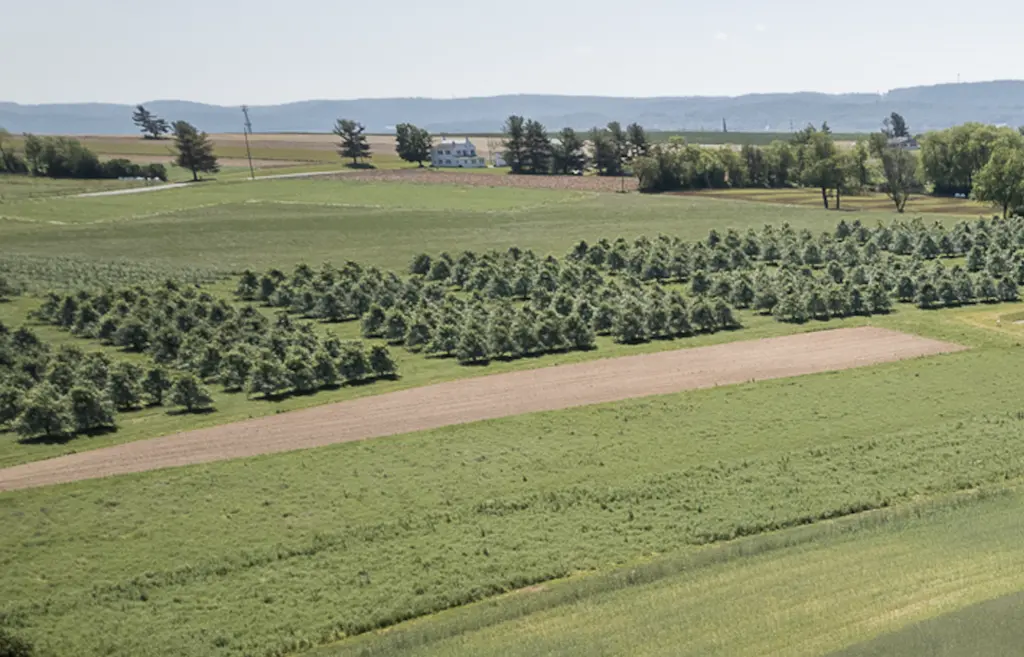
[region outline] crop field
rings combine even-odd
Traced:
[[[377,178],[359,173],[321,179],[216,182],[133,195],[89,198],[21,193],[0,201],[0,349],[17,344],[18,371],[0,357],[0,394],[17,383],[76,399],[75,423],[101,411],[68,376],[100,380],[125,398],[124,381],[161,363],[176,377],[192,376],[209,389],[209,412],[129,398],[99,430],[50,436],[0,431],[0,465],[61,469],[60,455],[109,467],[104,448],[143,450],[151,437],[184,450],[162,466],[189,462],[189,441],[173,434],[199,430],[209,449],[235,441],[288,440],[291,425],[299,449],[196,464],[0,493],[0,629],[30,639],[42,654],[118,656],[636,654],[861,656],[914,654],[938,643],[966,656],[935,619],[950,619],[1008,655],[1018,638],[1008,622],[1020,607],[1011,596],[1024,589],[1021,543],[1024,328],[1017,287],[1024,273],[1024,223],[977,221],[978,207],[901,218],[881,206],[847,214],[802,205],[694,195],[652,197],[592,190],[516,188],[441,178],[426,184],[385,173]],[[429,424],[380,429],[348,409],[452,389],[451,405],[431,412],[473,408],[473,391],[494,377],[551,377],[539,368],[564,365],[588,372],[637,362],[600,360],[660,353],[666,375],[635,395],[603,396],[600,376],[561,380],[561,394],[589,405],[555,404],[551,393],[538,405],[502,388],[509,411]],[[797,356],[762,368],[761,338],[821,344],[845,331],[956,345],[893,363],[898,348],[878,343],[879,357],[801,370]],[[695,390],[675,383],[720,370],[700,359],[705,347],[730,353],[727,377]],[[300,432],[327,436],[335,422],[372,440],[302,442]],[[366,353],[386,348],[398,373],[366,369]],[[832,364],[840,348],[797,349]],[[503,325],[519,336],[510,348],[495,337]],[[175,342],[163,342],[161,322],[174,325]]]

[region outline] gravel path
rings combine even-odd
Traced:
[[[514,415],[567,408],[708,387],[838,370],[962,350],[961,346],[878,328],[867,327],[833,330],[624,357],[460,380],[412,389],[63,456],[0,470],[0,491],[20,489],[135,472],[294,450],[404,433]]]

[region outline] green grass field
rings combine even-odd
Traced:
[[[217,413],[195,417],[150,410],[120,416],[120,432],[58,445],[23,445],[0,434],[0,466],[185,429],[462,376],[601,357],[867,323],[968,345],[965,352],[842,372],[726,387],[490,421],[377,440],[0,495],[0,624],[58,655],[287,655],[318,646],[318,655],[642,654],[824,656],[972,604],[1020,591],[1023,586],[1019,493],[949,503],[960,492],[1019,485],[1022,478],[1024,327],[1012,325],[1019,303],[927,312],[901,305],[893,315],[795,326],[743,313],[743,331],[630,347],[600,341],[596,351],[497,364],[483,371],[446,361],[400,356],[401,380],[270,403],[217,394]],[[100,199],[21,199],[0,205],[0,242],[9,261],[65,257],[67,263],[126,263],[217,272],[350,259],[402,269],[414,253],[520,247],[562,254],[577,241],[665,233],[697,240],[709,231],[783,223],[819,231],[831,228],[841,215],[816,208],[707,198],[363,183],[341,179],[210,183],[191,188]],[[17,326],[36,301],[24,297],[0,306],[0,321]],[[56,343],[72,339],[54,328],[36,327],[42,337]],[[862,221],[890,220],[888,211],[857,213]],[[492,597],[543,582],[545,589]],[[383,633],[371,631],[422,616]],[[354,336],[354,324],[334,328]]]
[[[318,657],[372,656],[398,654],[420,657],[466,655],[604,655],[760,657],[773,654],[800,657],[997,657],[1016,654],[1020,639],[1021,599],[1023,553],[1018,546],[1024,535],[1018,516],[1024,497],[1015,493],[990,497],[953,499],[948,506],[918,505],[741,541],[670,559],[662,559],[604,574],[563,581],[407,624],[396,631],[361,638],[312,652]]]

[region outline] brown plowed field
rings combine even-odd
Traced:
[[[354,400],[325,406],[59,457],[0,470],[0,490],[11,490],[142,471],[279,452],[404,433],[495,418],[731,384],[837,370],[961,350],[960,346],[882,329],[867,327],[833,330],[619,358],[466,379]]]
[[[463,171],[456,169],[433,170],[429,169],[399,169],[397,170],[371,170],[346,172],[338,174],[338,178],[346,181],[355,180],[370,182],[397,182],[421,184],[438,184],[483,187],[508,187],[542,189],[590,191],[600,192],[637,191],[637,180],[631,177],[577,176],[545,175],[541,176],[525,175],[511,175],[504,171],[498,173],[491,170]]]

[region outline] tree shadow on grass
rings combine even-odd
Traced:
[[[84,438],[95,437],[115,433],[119,430],[115,427],[102,427],[68,435],[54,436],[45,435],[28,438],[21,438],[17,442],[22,445],[65,445],[78,439]]]
[[[182,408],[183,409],[173,409],[167,411],[167,415],[172,416],[202,415],[207,415],[216,412],[216,408],[214,407],[190,410]]]

